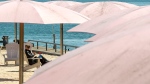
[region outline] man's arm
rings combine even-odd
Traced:
[[[28,58],[33,58],[35,56],[28,50],[26,50],[27,59]]]

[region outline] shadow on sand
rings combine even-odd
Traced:
[[[6,71],[9,72],[20,72],[18,71]],[[23,71],[26,72],[35,72],[33,71]]]
[[[18,80],[10,79],[6,78],[0,78],[0,82],[7,81],[20,81]]]
[[[13,64],[8,64],[10,65],[0,65],[1,68],[1,66],[4,67],[17,67]]]

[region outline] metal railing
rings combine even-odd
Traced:
[[[39,48],[39,43],[44,43],[45,45],[45,49],[47,52],[48,48],[48,44],[54,45],[52,47],[55,51],[56,53],[59,45],[60,47],[60,44],[48,42],[40,41],[32,40],[28,40],[29,43],[30,41],[33,45],[34,48],[35,44],[32,42],[36,42],[36,46],[38,50]],[[74,48],[74,49],[78,48],[78,46],[66,45],[65,44],[63,45],[65,52],[65,53],[71,49],[68,48]]]

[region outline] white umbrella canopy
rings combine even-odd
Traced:
[[[80,13],[81,11],[89,5],[93,3],[94,2],[85,2],[85,3],[73,5],[74,6],[67,7],[67,8]]]
[[[111,13],[116,12],[130,8],[134,7],[138,7],[135,5],[123,2],[108,1],[106,2],[89,2],[83,3],[72,1],[49,1],[51,2],[46,2],[46,3],[58,5],[64,7],[65,7],[72,10],[80,13],[90,18],[94,18],[98,16],[101,16],[102,15]]]
[[[51,5],[52,4],[64,7],[68,8],[73,6],[76,5],[81,5],[82,3],[81,2],[71,1],[47,1],[49,2],[44,2],[50,4]]]
[[[143,20],[143,22],[139,21],[140,20],[144,19],[140,17],[144,16],[142,17],[148,16],[150,15],[150,11],[148,10],[150,10],[150,6],[145,6],[147,7],[142,7],[135,11],[131,11],[133,12],[128,13],[125,15],[116,20],[111,20],[113,21],[108,24],[105,24],[103,27],[105,28],[102,28],[102,26],[98,28],[100,29],[95,31],[99,31],[95,33],[97,34],[96,35],[92,37],[85,41],[91,41],[89,42],[94,41],[98,39],[103,38],[104,38],[108,36],[110,36],[117,33],[118,31],[123,30],[127,30],[128,28],[125,29],[122,27],[130,24],[130,26],[132,25],[129,23],[136,22],[132,24],[133,26],[137,26],[139,24],[136,24],[140,22],[144,24],[145,24]],[[106,28],[106,25],[110,25],[108,26]],[[147,19],[146,17],[145,19]],[[140,18],[142,19],[139,19]]]
[[[78,13],[73,11],[59,6],[53,5],[47,5],[43,3],[32,1],[14,0],[16,1],[11,0],[13,1],[9,1],[6,3],[1,5],[0,8],[0,13],[1,11],[0,18],[0,22],[9,22],[20,23],[20,36],[19,41],[20,39],[19,48],[20,46],[19,53],[20,56],[19,61],[19,84],[22,84],[23,82],[23,69],[24,63],[23,65],[24,45],[24,24],[22,23],[29,23],[48,24],[69,23],[81,23],[86,21],[90,19]],[[60,40],[61,38],[60,49],[62,53],[63,51],[63,32],[62,30],[63,28],[61,24]]]
[[[1,5],[0,9],[1,13],[0,18],[1,18],[0,22],[17,22],[36,23],[45,24],[62,23],[80,23],[84,22],[88,20],[88,18],[80,14],[68,9],[60,7],[61,6],[51,5],[46,5],[39,3],[41,2],[27,1],[20,1],[16,0],[18,1],[11,1],[6,3],[2,5]],[[28,16],[29,14],[30,16],[30,17]],[[67,15],[66,13],[67,11]],[[4,16],[6,17],[3,17]]]
[[[84,23],[73,28],[67,31],[70,32],[87,32],[101,35],[102,37],[105,34],[107,34],[107,32],[112,31],[120,27],[116,27],[116,26],[124,23],[137,18],[145,15],[150,14],[149,9],[150,11],[150,6],[145,6],[141,7],[137,7],[133,8],[123,11],[119,12],[119,13],[107,15],[98,17],[99,18],[93,19]]]
[[[100,39],[70,52],[52,62],[47,64],[40,68],[35,72],[34,76],[25,83],[23,84],[34,84],[32,83],[39,84],[45,84],[49,83],[56,84],[123,84],[149,84],[150,82],[150,71],[149,73],[150,65],[149,66],[150,58],[150,44],[149,46],[150,40],[149,34],[150,32],[150,23],[149,25],[150,20],[150,16],[146,16],[139,22],[145,21],[148,25],[142,24],[144,23],[139,23],[139,25],[136,25],[137,29],[135,28],[136,32],[131,29],[136,26],[128,26],[130,27],[129,31],[125,31],[128,33],[123,36],[109,40],[104,39]]]
[[[143,16],[142,16],[134,19],[127,22],[125,22],[122,24],[118,25],[114,27],[113,26],[113,30],[112,28],[111,30],[106,32],[103,34],[99,33],[101,34],[96,34],[96,35],[86,40],[86,41],[91,42],[95,41],[99,39],[106,39],[104,38],[111,39],[113,35],[114,36],[117,36],[112,39],[116,38],[120,38],[119,37],[127,34],[137,30],[141,28],[138,27],[141,25],[148,25],[149,24],[149,20],[148,17],[150,14],[148,14]],[[131,32],[126,32],[129,31]]]
[[[134,7],[138,7],[135,5],[123,2],[109,1],[105,1],[107,2],[89,2],[82,5],[75,5],[69,8],[70,9],[71,9],[80,13],[92,19],[102,15],[108,14],[116,12],[127,9]]]
[[[90,20],[74,27],[67,31],[70,32],[86,32],[96,34],[98,34],[96,33],[100,31],[100,29],[105,28],[108,26],[112,26],[110,24],[114,22],[116,20],[124,15],[127,15],[125,14],[129,13],[133,11],[135,11],[140,7],[133,7],[135,8],[131,8],[126,10],[122,10],[122,11],[110,14],[103,15],[96,18]]]
[[[127,3],[123,2],[125,3],[121,2],[93,2],[95,3],[91,4],[82,10],[80,13],[92,19],[93,18],[95,18],[99,16],[107,14],[116,12],[130,8],[135,7],[137,6],[129,4],[127,6]]]

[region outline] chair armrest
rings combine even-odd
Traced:
[[[2,54],[4,57],[8,55],[6,54]]]
[[[27,58],[30,59],[42,59],[40,58]]]

